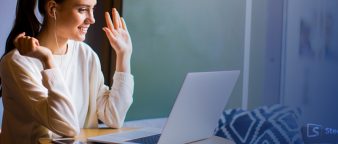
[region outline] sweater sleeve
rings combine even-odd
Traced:
[[[104,80],[103,75],[100,68],[98,70],[100,71],[98,75],[99,83],[99,94],[97,98],[97,112],[98,118],[102,121],[108,126],[114,128],[118,128],[122,127],[127,113],[133,101],[132,94],[133,96],[134,84],[134,80],[132,75],[128,73],[119,72],[115,72],[115,73],[113,77],[113,84],[110,90],[109,89],[105,84],[104,86]]]
[[[12,99],[15,99],[23,110],[27,111],[31,115],[33,119],[53,132],[59,135],[66,136],[74,136],[80,133],[80,129],[78,123],[78,119],[75,108],[68,98],[69,94],[68,90],[65,86],[63,79],[58,69],[53,69],[43,70],[41,73],[42,81],[39,82],[39,76],[35,76],[33,73],[28,71],[27,65],[23,60],[15,59],[8,62],[5,68],[6,83],[12,88],[11,91],[15,91],[16,88],[18,90],[12,93],[16,96]]]

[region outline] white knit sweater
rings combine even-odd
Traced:
[[[37,143],[39,138],[48,136],[52,133],[65,136],[71,136],[79,133],[80,128],[97,128],[99,118],[107,125],[114,128],[118,128],[122,126],[127,112],[133,100],[132,98],[134,85],[133,76],[128,73],[115,72],[113,79],[113,84],[111,90],[104,84],[104,79],[99,60],[95,52],[89,46],[82,42],[70,41],[68,43],[68,52],[64,55],[54,55],[55,62],[57,68],[43,70],[42,63],[36,59],[20,55],[18,51],[14,50],[6,55],[1,61],[0,68],[0,75],[2,80],[4,112],[2,126],[1,143]]]

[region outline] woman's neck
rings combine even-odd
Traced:
[[[68,39],[63,38],[57,35],[54,30],[51,30],[47,28],[42,28],[39,35],[37,37],[38,40],[40,45],[46,47],[51,50],[51,52],[55,55],[62,55],[66,54],[67,50],[67,43]]]

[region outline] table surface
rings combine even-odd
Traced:
[[[95,129],[81,129],[81,133],[73,139],[78,140],[82,142],[86,142],[88,137],[98,136],[101,135],[115,133],[126,131],[129,131],[139,129],[137,128],[122,128],[118,129],[106,128],[99,128]],[[193,143],[196,144],[235,144],[235,143],[229,140],[214,136],[210,138],[209,139]],[[51,139],[49,138],[41,138],[39,141],[40,144],[52,144]]]
[[[120,132],[124,131],[135,130],[135,128],[122,128],[118,129],[106,128],[99,128],[95,129],[81,129],[81,131],[79,135],[75,137],[76,140],[80,140],[82,142],[86,142],[86,139],[89,137],[97,136],[107,134]],[[49,138],[42,138],[38,141],[42,144],[51,144],[51,139]]]

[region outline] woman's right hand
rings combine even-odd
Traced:
[[[40,46],[39,42],[36,38],[28,36],[25,36],[25,32],[24,32],[20,34],[14,39],[14,45],[18,50],[21,55],[35,58],[39,59],[43,64],[46,69],[51,68],[53,67],[52,60],[53,58],[52,53],[48,48],[41,46]]]

